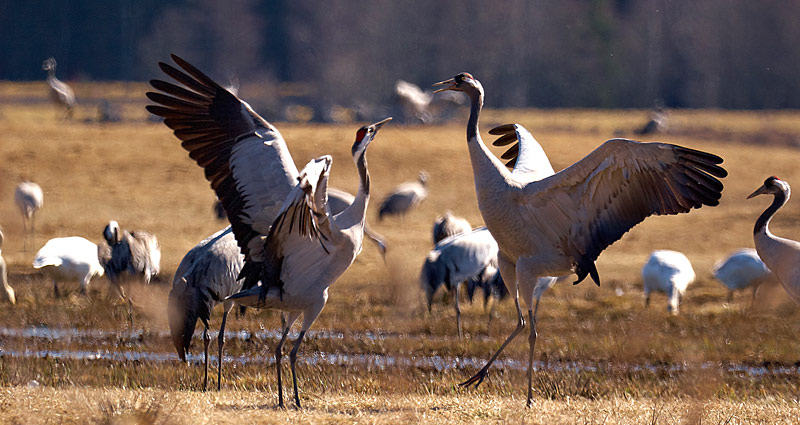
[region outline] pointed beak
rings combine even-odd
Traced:
[[[381,121],[375,123],[371,125],[375,130],[376,133],[383,125],[392,120],[392,117],[388,117]]]
[[[450,79],[446,80],[435,83],[433,86],[447,86],[434,91],[434,93],[437,93],[449,90],[454,90],[457,84],[454,77]]]
[[[748,196],[747,197],[746,199],[750,199],[756,196],[769,193],[767,191],[767,190],[766,186],[762,185],[762,186]]]

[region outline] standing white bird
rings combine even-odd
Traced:
[[[73,90],[65,83],[57,79],[55,75],[56,67],[56,61],[54,58],[50,57],[43,62],[42,69],[48,72],[47,81],[50,88],[50,96],[55,104],[65,109],[65,118],[72,118],[73,111],[76,101]]]
[[[149,285],[152,278],[158,275],[160,271],[160,260],[161,256],[160,245],[155,235],[144,231],[129,231],[121,228],[118,222],[113,220],[103,229],[103,235],[107,244],[98,246],[98,257],[109,282],[118,295],[128,302],[129,323],[133,326],[133,319],[132,314],[133,304],[130,295],[126,295],[122,285],[140,279]]]
[[[772,276],[771,272],[759,257],[755,249],[749,248],[745,248],[732,253],[731,255],[715,264],[712,270],[713,276],[728,288],[728,302],[732,302],[734,291],[752,287],[753,291],[753,298],[755,298],[758,287]]]
[[[324,156],[311,160],[299,174],[278,130],[241,101],[189,63],[174,55],[170,55],[183,71],[164,63],[159,63],[160,68],[187,88],[158,80],[151,80],[150,85],[164,93],[147,92],[148,98],[160,104],[146,107],[151,113],[165,117],[164,123],[183,141],[182,145],[205,171],[206,176],[226,210],[233,232],[246,260],[242,271],[243,287],[253,288],[228,298],[239,304],[251,307],[276,309],[288,312],[288,317],[275,353],[278,378],[279,406],[284,407],[281,377],[282,346],[293,323],[303,314],[303,325],[289,357],[296,405],[300,407],[295,368],[297,352],[307,331],[319,315],[327,300],[328,288],[352,263],[361,249],[370,188],[366,151],[378,131],[390,119],[359,128],[351,153],[359,174],[360,184],[354,202],[341,213],[333,215],[328,204],[327,185],[332,158]]]
[[[25,233],[25,237],[22,250],[27,251],[28,244],[32,246],[35,244],[35,214],[43,205],[43,192],[40,186],[34,182],[26,181],[16,186],[15,193],[15,202],[22,213],[23,227]]]
[[[642,269],[643,282],[645,299],[645,307],[649,306],[651,292],[661,292],[666,294],[668,298],[667,310],[674,315],[678,314],[681,300],[687,288],[695,279],[695,273],[689,260],[685,255],[679,252],[670,250],[656,250],[651,253]]]
[[[466,219],[453,215],[451,211],[447,210],[445,213],[437,217],[434,222],[433,231],[433,241],[435,245],[445,238],[458,234],[470,232],[472,228],[470,224]]]
[[[704,205],[718,205],[723,184],[713,176],[724,177],[728,173],[718,165],[723,159],[711,154],[665,143],[643,143],[622,139],[609,140],[580,161],[555,174],[541,147],[523,127],[517,124],[500,126],[489,133],[502,135],[496,143],[507,144],[518,141],[504,156],[514,168],[510,173],[484,144],[479,133],[478,122],[484,96],[482,85],[468,73],[461,73],[451,79],[435,84],[444,87],[436,91],[452,90],[464,92],[470,97],[471,107],[467,128],[467,145],[472,165],[479,208],[486,224],[499,245],[499,268],[511,294],[515,294],[518,319],[516,328],[481,370],[461,386],[479,385],[487,375],[489,367],[508,344],[521,332],[525,325],[520,299],[527,305],[530,325],[527,406],[532,403],[532,367],[536,335],[536,316],[532,306],[536,286],[541,276],[558,276],[576,272],[580,283],[588,274],[598,284],[599,278],[594,262],[601,252],[634,226],[652,214],[678,214]]]
[[[208,332],[211,312],[217,304],[223,303],[223,313],[218,338],[218,360],[217,389],[221,390],[221,367],[225,340],[224,335],[227,318],[234,303],[226,298],[242,290],[242,282],[237,279],[243,265],[244,260],[230,227],[226,227],[200,242],[185,255],[174,274],[173,285],[168,298],[168,314],[170,330],[173,342],[181,361],[185,361],[189,350],[193,334],[198,318],[202,321],[204,328],[203,334],[204,348],[204,368],[203,390],[207,389],[208,375],[208,350],[210,339]]]
[[[754,231],[754,239],[756,251],[765,264],[777,278],[792,300],[800,304],[800,242],[776,236],[769,231],[769,223],[777,211],[789,201],[791,189],[788,183],[774,176],[766,179],[763,185],[746,198],[750,199],[761,194],[770,194],[774,196],[772,204],[760,215],[755,224]]]
[[[70,237],[55,238],[48,240],[43,247],[39,249],[33,262],[34,269],[42,269],[52,281],[54,290],[54,295],[57,299],[60,295],[58,281],[80,281],[80,293],[86,294],[91,278],[104,275],[104,271],[98,259],[98,245],[82,237],[74,236]]]
[[[4,237],[2,230],[0,230],[0,280],[2,283],[5,294],[7,298],[11,304],[15,304],[16,300],[15,296],[15,292],[8,282],[7,273],[7,265],[2,255],[2,248]]]
[[[403,183],[394,188],[382,201],[379,210],[379,222],[386,216],[391,215],[398,215],[402,217],[411,210],[417,207],[421,202],[425,200],[428,194],[427,186],[428,174],[424,171],[420,171],[417,182],[409,182]]]

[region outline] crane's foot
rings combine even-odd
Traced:
[[[488,375],[488,368],[484,367],[477,373],[469,379],[459,384],[459,386],[463,388],[467,388],[472,385],[476,387],[481,384]]]

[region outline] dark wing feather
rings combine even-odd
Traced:
[[[146,97],[159,105],[147,105],[147,111],[164,118],[164,122],[182,142],[182,146],[201,167],[224,208],[242,252],[249,258],[254,255],[263,259],[263,244],[257,236],[266,234],[286,196],[296,182],[297,171],[279,132],[246,104],[189,63],[175,55],[170,55],[180,69],[165,63],[158,63],[161,70],[183,86],[160,80],[151,80],[150,85],[160,92],[148,92]]]
[[[593,263],[603,250],[621,238],[627,231],[651,215],[671,215],[688,212],[693,208],[718,205],[724,185],[717,179],[727,176],[727,171],[718,165],[723,162],[722,158],[712,154],[666,143],[644,143],[623,139],[611,139],[577,163],[546,179],[528,184],[522,189],[520,201],[525,207],[528,224],[543,229],[549,219],[551,228],[543,232],[564,236],[568,246],[562,246],[566,253],[573,256],[577,269],[587,272],[594,268]],[[570,217],[562,217],[566,211]]]

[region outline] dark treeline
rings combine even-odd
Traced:
[[[44,78],[39,64],[50,55],[59,61],[58,75],[64,80],[145,80],[160,74],[155,64],[175,51],[222,81],[235,73],[244,84],[298,83],[320,103],[348,105],[385,102],[391,97],[394,81],[401,78],[427,88],[430,83],[466,70],[473,73],[487,87],[487,105],[499,107],[648,107],[658,98],[671,107],[774,108],[800,108],[800,24],[800,0],[447,0],[425,1],[399,0],[344,1],[292,0],[31,0],[0,2],[0,79],[33,80]]]

